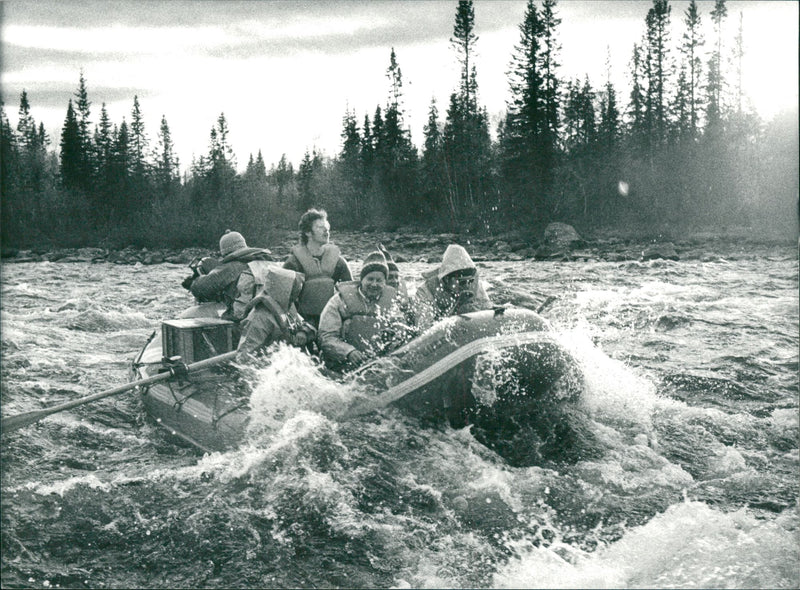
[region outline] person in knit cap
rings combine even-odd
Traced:
[[[392,256],[383,244],[379,244],[379,250],[383,253],[387,263],[388,271],[387,284],[395,288],[402,297],[408,297],[407,287],[404,280],[401,280],[399,268]]]
[[[355,368],[367,360],[385,351],[395,333],[395,326],[400,320],[396,304],[397,290],[386,283],[389,271],[385,255],[380,251],[373,251],[366,257],[360,272],[360,280],[338,283],[334,294],[325,306],[320,317],[318,340],[323,359],[329,368],[339,371]]]
[[[239,232],[227,230],[220,238],[219,245],[221,259],[218,265],[206,274],[200,274],[191,282],[190,290],[199,302],[223,302],[226,306],[226,310],[222,317],[237,322],[243,318],[246,305],[253,298],[263,285],[272,259],[270,250],[248,247],[244,238]]]
[[[440,266],[423,274],[424,282],[417,290],[413,306],[417,315],[417,329],[424,330],[445,317],[486,309],[491,309],[493,305],[480,281],[477,268],[466,250],[460,245],[452,244],[447,247]]]

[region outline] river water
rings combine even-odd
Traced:
[[[337,420],[330,407],[350,401],[353,392],[323,377],[300,352],[282,347],[264,364],[245,369],[252,386],[254,408],[265,402],[274,410],[270,423],[236,450],[203,456],[167,437],[144,413],[136,393],[127,393],[61,412],[2,438],[2,584],[3,588],[272,587],[562,587],[799,588],[800,548],[798,421],[798,261],[795,247],[711,244],[683,254],[681,261],[480,262],[489,289],[502,286],[559,296],[544,314],[585,375],[585,387],[578,406],[596,447],[565,459],[515,467],[479,442],[470,428],[430,427],[392,407],[351,420]],[[1,298],[2,358],[2,414],[7,416],[74,399],[127,382],[129,364],[159,321],[173,317],[192,302],[180,285],[187,269],[170,263],[154,266],[41,262],[3,265]],[[414,262],[399,265],[412,278],[432,265]]]

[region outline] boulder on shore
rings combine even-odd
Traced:
[[[674,244],[670,242],[666,242],[664,243],[651,245],[642,251],[641,260],[646,261],[658,259],[666,259],[676,261],[680,259],[676,251]]]
[[[535,251],[535,258],[542,259],[563,255],[574,249],[585,247],[586,243],[572,226],[568,224],[557,222],[553,222],[548,225],[544,231],[543,242],[541,246]]]

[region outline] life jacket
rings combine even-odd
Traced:
[[[382,347],[381,337],[389,324],[387,317],[394,303],[397,292],[392,286],[385,286],[379,300],[372,304],[368,304],[360,293],[358,281],[350,281],[337,284],[337,289],[344,304],[343,328],[342,339],[362,351],[368,351],[372,352]]]
[[[247,263],[249,270],[253,276],[256,287],[255,291],[257,294],[266,283],[269,272],[275,267],[275,263],[264,260],[255,260]]]
[[[319,316],[328,301],[333,295],[335,291],[335,283],[333,277],[340,255],[340,251],[336,245],[330,243],[323,246],[323,254],[321,259],[311,255],[306,245],[296,245],[292,247],[291,252],[297,259],[303,269],[306,279],[297,304],[298,312],[305,316]]]
[[[266,308],[270,315],[267,319],[278,328],[284,338],[288,340],[297,328],[296,323],[290,316],[292,305],[303,285],[303,274],[290,270],[273,266],[268,267],[264,272],[263,280],[256,296],[248,303],[244,311],[246,317],[252,308],[260,304]]]

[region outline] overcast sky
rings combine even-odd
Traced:
[[[138,96],[151,146],[155,146],[160,119],[166,115],[183,169],[208,150],[209,132],[222,112],[230,128],[229,138],[241,169],[260,149],[269,168],[284,153],[297,166],[305,151],[315,147],[331,157],[340,150],[342,122],[346,109],[354,110],[359,123],[387,100],[389,84],[385,75],[393,46],[403,75],[406,122],[418,147],[432,97],[436,98],[442,118],[459,77],[456,55],[450,44],[457,0],[276,0],[224,1],[202,0],[53,1],[9,0],[2,2],[2,96],[11,124],[16,124],[20,92],[26,89],[35,120],[44,124],[56,147],[69,99],[74,96],[82,68],[92,104],[92,123],[97,123],[102,102],[115,125],[130,117],[134,94]],[[746,93],[766,120],[782,109],[798,106],[798,3],[794,1],[729,1],[725,35],[730,49],[742,11],[744,19]],[[562,78],[589,77],[596,89],[604,84],[606,55],[610,55],[613,79],[624,103],[629,92],[627,75],[632,46],[642,38],[645,18],[652,1],[560,1],[558,7]],[[475,0],[479,98],[496,122],[504,111],[509,94],[506,74],[525,10],[526,0]],[[680,40],[687,1],[674,1],[672,5],[673,44]],[[697,2],[707,31],[707,47],[711,45],[711,0]]]

